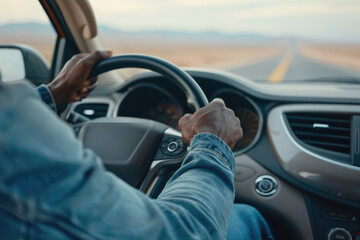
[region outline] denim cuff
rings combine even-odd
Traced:
[[[55,112],[59,115],[66,109],[67,105],[68,104],[64,104],[56,105],[56,104],[52,95],[50,91],[46,85],[42,84],[37,89],[39,93],[42,100]]]
[[[190,146],[190,151],[195,150],[202,150],[214,153],[219,158],[220,158],[231,171],[234,172],[235,166],[234,158],[232,150],[229,147],[223,140],[214,135],[210,133],[201,133],[196,135],[195,135],[192,140]]]
[[[55,102],[52,95],[50,91],[46,85],[42,84],[36,89],[39,91],[41,99],[42,99],[44,103],[45,103],[55,112],[57,112],[57,110]]]

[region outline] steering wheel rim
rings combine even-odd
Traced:
[[[150,70],[158,73],[168,78],[178,85],[185,93],[187,97],[188,104],[194,105],[196,109],[206,106],[208,104],[208,100],[206,96],[200,87],[194,79],[186,72],[175,65],[163,59],[152,56],[141,54],[127,54],[125,55],[120,55],[111,57],[103,60],[99,62],[94,66],[89,75],[89,78],[94,77],[101,74],[112,70],[126,68],[142,68]]]

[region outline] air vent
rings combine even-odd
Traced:
[[[109,105],[105,103],[84,103],[76,106],[74,110],[76,112],[91,119],[93,119],[106,116],[108,111]]]
[[[350,142],[351,116],[350,114],[328,113],[287,113],[286,116],[289,124],[295,136],[301,141],[307,144],[318,148],[340,153],[350,154]]]

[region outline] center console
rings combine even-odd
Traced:
[[[310,195],[305,196],[313,232],[314,240],[360,240],[360,209],[339,206],[339,205],[317,197]]]

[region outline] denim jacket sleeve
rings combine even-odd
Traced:
[[[60,114],[66,109],[67,105],[68,104],[64,104],[56,105],[56,104],[52,95],[49,89],[46,85],[43,84],[36,88],[39,94],[42,101],[47,105],[55,112],[58,114]]]
[[[0,234],[9,240],[13,236],[26,236],[31,239],[224,239],[234,197],[233,173],[234,163],[232,152],[223,141],[211,134],[199,134],[192,140],[189,153],[180,168],[168,182],[158,199],[151,199],[105,170],[98,156],[90,150],[84,149],[81,142],[77,140],[71,129],[43,104],[34,90],[21,84],[14,84],[0,88]]]

